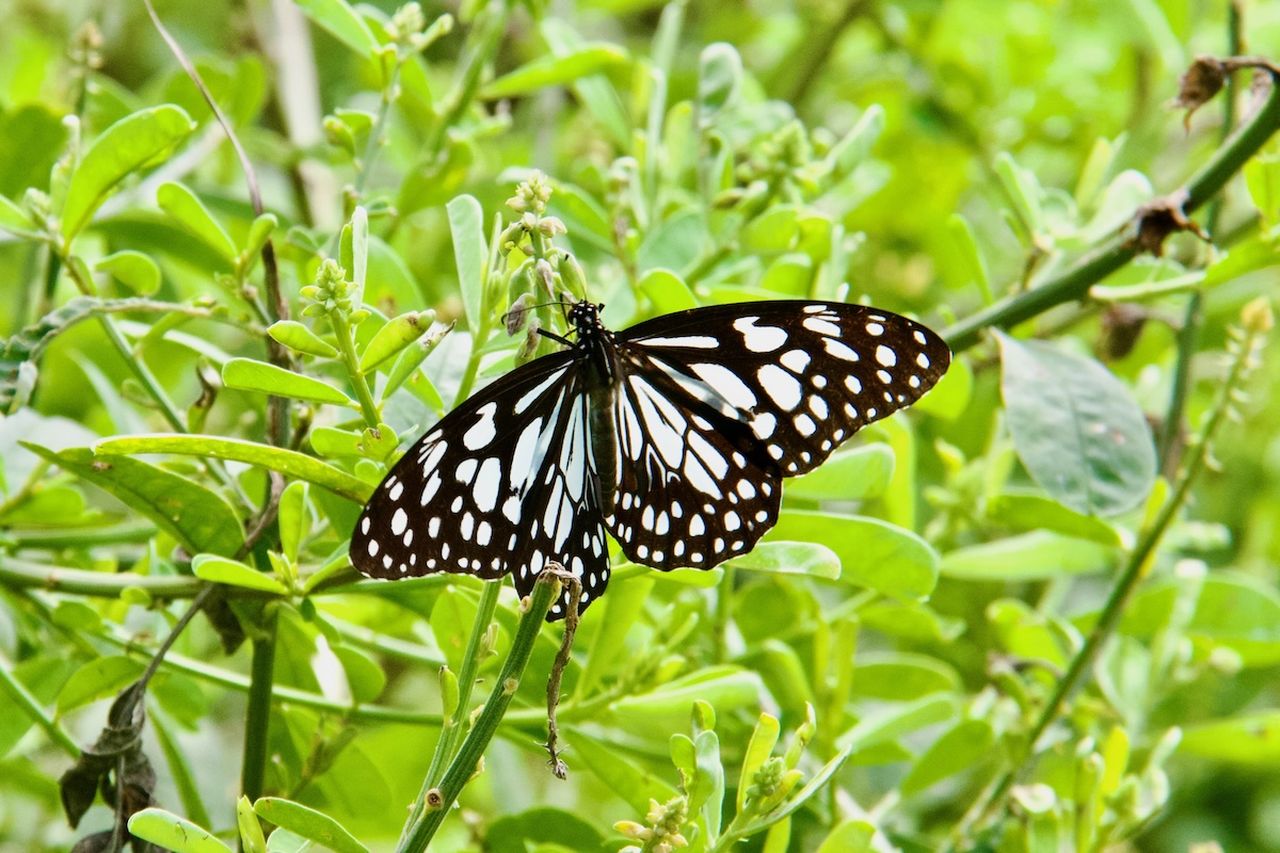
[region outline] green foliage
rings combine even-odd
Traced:
[[[110,845],[118,756],[129,793],[121,811],[133,836],[174,851],[433,850],[807,851],[1180,849],[1212,839],[1227,849],[1276,850],[1274,791],[1280,651],[1280,502],[1272,410],[1278,388],[1267,304],[1280,246],[1280,94],[1245,96],[1214,61],[1198,61],[1179,102],[1198,108],[1187,132],[1165,104],[1190,56],[1221,53],[1244,32],[1253,55],[1280,56],[1280,12],[1270,4],[1122,4],[864,3],[464,3],[454,11],[318,0],[260,8],[183,1],[158,10],[183,56],[177,57],[141,4],[103,12],[51,0],[12,11],[0,42],[0,526],[0,848],[52,850]],[[615,557],[610,589],[578,626],[555,711],[567,783],[547,771],[547,682],[561,634],[541,621],[556,587],[541,583],[525,606],[504,586],[446,574],[383,584],[362,581],[346,561],[349,532],[376,482],[424,429],[485,382],[557,346],[537,331],[565,332],[554,301],[564,292],[602,302],[611,328],[699,305],[768,298],[856,299],[921,316],[957,349],[949,375],[911,411],[878,423],[816,470],[788,482],[778,525],[756,549],[710,571],[655,572]]]

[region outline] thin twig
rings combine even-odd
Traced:
[[[565,628],[563,638],[550,673],[547,688],[547,711],[548,739],[546,745],[553,774],[560,779],[567,779],[568,767],[559,755],[559,736],[556,715],[560,700],[561,685],[563,674],[570,661],[571,651],[579,621],[579,607],[582,589],[581,579],[556,563],[550,563],[544,571],[555,571],[565,584]]]

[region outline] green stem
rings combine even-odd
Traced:
[[[264,622],[260,627],[261,635],[254,639],[249,688],[249,698],[246,716],[241,776],[241,793],[252,802],[262,795],[268,749],[268,734],[273,693],[274,666],[278,616],[275,606],[269,604],[263,611]]]
[[[498,729],[527,665],[539,631],[554,597],[558,596],[561,586],[559,578],[552,571],[542,571],[528,600],[528,608],[521,618],[510,651],[489,697],[438,787],[429,791],[430,807],[413,826],[397,849],[397,853],[423,853],[452,807],[463,787],[477,770],[484,751]]]
[[[462,659],[462,667],[459,676],[459,693],[457,705],[452,709],[442,709],[446,714],[431,762],[418,796],[415,800],[406,827],[414,825],[421,817],[429,790],[439,777],[441,769],[454,755],[465,728],[464,722],[469,714],[472,694],[482,655],[481,643],[492,622],[502,584],[500,580],[485,582],[471,632]]]
[[[964,839],[973,828],[982,824],[990,814],[1002,805],[1006,796],[1021,776],[1029,770],[1038,742],[1059,716],[1065,703],[1083,683],[1102,646],[1114,633],[1134,591],[1149,569],[1149,563],[1169,526],[1185,504],[1190,487],[1204,467],[1212,439],[1231,407],[1232,396],[1254,357],[1254,347],[1264,335],[1256,329],[1248,332],[1226,378],[1221,385],[1218,398],[1195,446],[1189,451],[1184,469],[1171,494],[1154,520],[1143,531],[1116,583],[1112,588],[1095,624],[1084,644],[1076,654],[1032,727],[1016,760],[982,795],[957,827],[955,838]]]
[[[135,520],[104,527],[42,530],[12,530],[4,534],[4,545],[17,548],[57,550],[114,544],[147,542],[158,530],[150,521]],[[102,572],[88,572],[87,574],[100,575]]]
[[[11,662],[4,655],[0,653],[0,692],[4,693],[20,709],[48,735],[50,739],[74,760],[80,758],[80,749],[73,739],[52,717],[47,714],[38,699],[13,675]]]
[[[486,64],[495,53],[507,19],[507,2],[493,2],[483,7],[479,19],[469,35],[464,67],[440,117],[431,130],[426,143],[427,159],[430,164],[436,164],[449,128],[455,125],[475,97]]]
[[[943,331],[942,336],[956,353],[979,343],[982,331],[990,327],[1006,328],[1034,317],[1058,305],[1085,298],[1090,287],[1133,260],[1139,251],[1127,230],[1081,257],[1073,266],[1041,285],[1009,297],[954,324]],[[1210,161],[1184,184],[1185,199],[1182,209],[1189,214],[1211,200],[1280,127],[1280,85],[1274,85],[1265,103],[1252,119],[1219,148]]]
[[[360,404],[363,416],[370,429],[377,429],[380,421],[376,405],[364,374],[360,369],[354,346],[353,331],[346,315],[338,311],[333,311],[330,317],[348,374]]]
[[[478,328],[473,336],[471,349],[465,369],[453,402],[454,408],[470,395],[477,376],[481,357],[481,352],[487,342],[491,329],[489,318],[490,310],[485,299],[481,307],[481,314]]]

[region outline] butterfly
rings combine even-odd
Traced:
[[[942,377],[950,363],[950,350],[937,334],[913,320],[873,307],[831,302],[779,300],[701,307],[655,317],[616,333],[602,325],[599,305],[584,301],[568,303],[566,317],[573,339],[543,332],[565,347],[516,368],[476,393],[430,428],[391,469],[363,510],[351,537],[350,560],[367,577],[392,579],[450,571],[492,580],[511,573],[519,595],[528,595],[547,563],[557,562],[581,579],[580,612],[604,593],[610,575],[609,534],[629,560],[663,570],[687,567],[707,569],[749,550],[778,520],[782,479],[814,469],[860,428],[916,401]],[[548,620],[563,619],[569,604],[566,590],[547,613]]]

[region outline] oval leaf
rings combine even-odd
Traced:
[[[290,590],[273,577],[238,561],[208,554],[200,554],[193,558],[192,567],[194,574],[202,580],[282,595],[288,595]]]
[[[309,327],[297,321],[283,320],[273,323],[267,330],[268,334],[276,341],[298,352],[324,358],[335,358],[338,354],[338,350],[315,334]]]
[[[616,45],[605,43],[584,45],[558,54],[545,54],[489,83],[481,90],[480,97],[487,99],[505,98],[524,94],[550,86],[563,85],[614,66],[624,64],[628,56]]]
[[[819,467],[788,482],[786,486],[787,497],[801,497],[817,500],[862,501],[882,495],[888,487],[893,475],[895,459],[892,449],[886,444],[874,443],[837,452]]]
[[[1097,361],[1068,354],[1042,342],[1021,342],[997,332],[1001,348],[1002,390],[1010,432],[1021,460],[1035,481],[1052,497],[1077,512],[1100,515],[1114,514],[1130,509],[1142,501],[1154,482],[1156,471],[1155,451],[1147,421],[1126,387]]]
[[[215,251],[230,265],[235,266],[238,254],[237,246],[192,190],[180,183],[168,182],[157,188],[156,203],[183,228]]]
[[[139,838],[178,853],[231,853],[231,849],[206,830],[186,819],[159,808],[147,808],[133,814],[128,823],[129,832]]]
[[[297,399],[356,407],[355,402],[340,390],[319,379],[284,369],[268,363],[248,358],[233,358],[224,365],[222,372],[223,381],[228,387],[244,390],[248,390]]]
[[[391,319],[378,330],[365,348],[360,359],[359,368],[361,372],[367,372],[377,367],[396,355],[405,347],[417,340],[430,327],[434,320],[434,312],[425,311],[421,312],[407,312]]]
[[[480,322],[487,250],[483,230],[483,211],[480,204],[472,195],[461,195],[449,201],[446,207],[452,237],[459,284],[468,325],[474,331]]]
[[[280,798],[264,797],[254,802],[254,811],[265,820],[325,846],[339,853],[368,853],[368,849],[362,844],[334,818],[296,802]]]
[[[124,250],[102,258],[94,265],[97,271],[108,273],[120,283],[135,293],[146,295],[154,293],[160,287],[161,275],[158,265],[148,256],[135,250]]]
[[[941,570],[946,576],[966,580],[998,580],[1011,581],[1042,580],[1067,575],[1093,573],[1109,569],[1115,562],[1117,549],[1088,540],[1064,536],[1045,531],[1036,531],[1030,533],[953,550],[942,557]]]
[[[62,213],[61,233],[68,242],[82,229],[113,188],[128,175],[155,160],[184,139],[196,126],[185,111],[173,105],[162,105],[128,115],[110,126],[96,139],[77,166],[70,180]]]
[[[139,678],[145,668],[142,663],[123,655],[97,658],[77,669],[65,682],[58,694],[56,705],[59,715],[102,698],[114,695]]]

